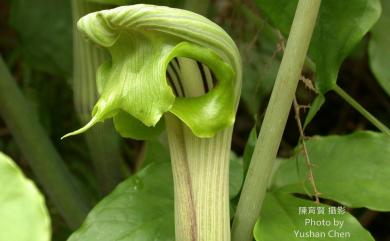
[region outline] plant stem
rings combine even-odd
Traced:
[[[187,241],[197,241],[197,229],[195,208],[193,191],[191,178],[186,155],[185,142],[183,134],[183,126],[179,119],[170,114],[166,114],[165,119],[169,142],[173,176],[174,180],[174,193],[175,215],[175,234],[176,240]]]
[[[78,31],[76,26],[78,19],[88,13],[103,9],[103,5],[95,3],[91,3],[84,0],[72,0],[73,20],[73,47],[74,67],[73,80],[74,102],[78,116],[83,125],[90,121],[92,109],[97,100],[98,96],[96,84],[96,71],[100,65],[106,60],[108,56],[104,49],[99,49],[95,46],[85,40]],[[100,191],[102,195],[109,193],[120,181],[123,177],[120,166],[123,161],[120,151],[120,146],[119,138],[113,128],[111,122],[107,121],[104,123],[98,123],[89,131],[85,133],[86,140],[92,159],[92,161],[99,184]]]
[[[315,202],[320,205],[320,202],[319,197],[320,193],[317,188],[314,177],[313,170],[313,165],[310,159],[305,139],[306,139],[300,117],[300,113],[301,107],[298,103],[296,99],[297,98],[294,98],[293,103],[295,115],[295,117],[297,124],[300,136],[300,143],[302,146],[302,151],[304,155],[306,162],[307,170],[308,168],[307,175],[308,179],[312,187],[312,190],[315,198]]]
[[[202,241],[206,240],[221,241],[230,241],[229,205],[229,159],[232,128],[226,129],[218,133],[212,138],[200,138],[195,136],[190,129],[180,122],[173,116],[166,119],[173,169],[175,179],[175,218],[176,240],[185,241]],[[193,97],[205,94],[202,78],[195,61],[183,58],[179,58],[183,86],[186,97]],[[194,220],[189,220],[190,216]]]
[[[232,132],[232,128],[226,129],[218,133],[212,138],[200,138],[195,136],[190,129],[184,126],[184,135],[187,153],[187,156],[194,193],[194,197],[198,232],[198,240],[230,241],[229,194],[229,160]],[[184,90],[188,97],[195,97],[205,93],[201,75],[195,62],[184,58],[180,58],[181,67],[184,82],[183,86]],[[211,79],[208,83],[209,90],[213,87]],[[189,80],[190,77],[192,78],[192,85]],[[193,86],[195,82],[197,86]]]
[[[386,134],[390,136],[390,129],[382,123],[355,100],[347,93],[341,88],[337,85],[332,89],[347,102],[356,110],[366,118],[367,120],[381,131]]]
[[[259,216],[264,198],[265,198],[267,186],[274,160],[276,156],[291,107],[295,93],[312,35],[321,1],[319,0],[300,0],[298,4],[293,23],[279,70],[260,132],[245,181],[233,223],[232,236],[232,241],[250,241],[253,239],[252,232],[255,223]]]
[[[37,114],[25,99],[8,70],[0,55],[0,110],[3,118],[15,139],[24,156],[29,163],[35,175],[49,197],[54,204],[58,209],[68,225],[72,229],[76,228],[81,224],[89,209],[89,205],[88,200],[78,188],[71,174],[49,139],[43,128],[39,123]]]
[[[230,236],[229,196],[229,160],[232,129],[230,128],[218,133],[212,138],[199,138],[193,135],[191,131],[185,127],[184,132],[188,160],[193,189],[196,214],[198,237],[198,241],[208,240],[219,241],[230,241]]]

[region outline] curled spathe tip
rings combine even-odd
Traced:
[[[69,133],[61,137],[61,141],[62,140],[68,137],[77,135],[82,133],[86,131],[92,127],[97,123],[101,121],[95,116],[93,116],[91,120],[85,125],[81,128],[72,132]]]

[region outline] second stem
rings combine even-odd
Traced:
[[[298,83],[306,56],[316,21],[321,1],[322,0],[299,0],[297,8],[284,54],[276,79],[275,83],[260,132],[246,177],[234,219],[232,231],[232,241],[253,241],[252,230],[260,214],[274,160],[276,157]]]

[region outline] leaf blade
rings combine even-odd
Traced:
[[[390,95],[390,72],[388,66],[388,62],[390,55],[390,48],[388,44],[390,41],[390,34],[388,30],[388,26],[390,25],[390,1],[382,1],[382,7],[383,9],[381,17],[377,23],[371,31],[371,37],[369,43],[369,59],[370,67],[372,71],[379,83],[388,95]]]
[[[300,240],[298,241],[319,239],[320,240],[345,240],[345,237],[329,237],[333,234],[331,230],[335,230],[338,232],[347,232],[351,235],[346,239],[350,240],[363,241],[372,241],[374,240],[368,231],[365,230],[353,216],[347,213],[346,214],[334,216],[327,213],[328,206],[320,204],[319,206],[313,202],[295,197],[291,195],[282,193],[268,193],[265,200],[263,210],[259,219],[254,229],[254,234],[256,241],[287,240]],[[305,225],[306,218],[311,218],[314,220],[318,220],[333,221],[333,217],[344,222],[342,229],[333,225],[325,226],[311,226]],[[303,216],[298,214],[299,207],[323,207],[325,210],[325,214],[311,214]],[[309,230],[315,233],[323,233],[325,237],[296,237],[295,231],[309,232]]]
[[[331,199],[350,207],[366,207],[374,210],[383,211],[390,211],[390,195],[388,191],[390,187],[389,177],[390,171],[387,167],[390,165],[390,138],[384,134],[367,131],[361,131],[349,135],[341,136],[337,136],[315,137],[306,143],[310,159],[314,165],[313,170],[315,182],[318,189],[321,194],[320,197]],[[296,170],[296,161],[294,157],[283,163],[273,179],[272,189],[290,192],[305,193],[303,186],[308,190],[312,190],[310,184],[306,179],[307,166],[302,155],[298,154],[296,157],[298,160],[299,174]]]
[[[32,181],[26,178],[21,171],[9,157],[0,152],[0,186],[2,187],[0,191],[0,240],[34,241],[49,241],[51,236],[51,229],[50,218],[42,195]]]
[[[111,194],[106,197],[91,211],[86,220],[79,230],[72,234],[68,241],[75,241],[79,240],[88,241],[113,241],[119,240],[123,241],[138,240],[173,241],[174,237],[173,189],[173,184],[170,163],[154,163],[142,170],[137,174],[122,182]]]
[[[343,61],[363,37],[368,32],[378,19],[380,15],[381,9],[379,0],[358,0],[348,1],[328,0],[322,2],[316,27],[314,31],[309,51],[309,55],[316,64],[316,83],[319,91],[323,94],[335,87],[340,66]],[[292,22],[294,12],[298,1],[282,0],[275,1],[269,0],[257,0],[256,3],[263,12],[284,35],[288,35],[289,30]]]

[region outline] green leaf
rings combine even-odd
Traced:
[[[72,234],[68,241],[136,241],[146,240],[163,241],[174,241],[174,227],[173,180],[171,172],[171,167],[169,163],[153,163],[135,175],[122,182],[111,194],[107,196],[90,212],[82,226],[76,232]]]
[[[339,240],[362,241],[374,241],[373,237],[360,224],[353,216],[348,213],[340,214],[329,214],[328,210],[329,206],[323,205],[318,205],[314,202],[294,197],[290,194],[278,193],[267,193],[260,217],[254,228],[254,234],[256,241],[292,240],[306,241],[319,240]],[[319,209],[323,208],[324,214],[299,214],[299,208],[311,208],[315,207],[315,213]],[[302,233],[307,233],[309,237],[299,237]],[[317,226],[312,223],[316,221],[324,224]],[[335,220],[338,222],[343,222],[342,226],[335,224]],[[345,235],[345,237],[338,237],[335,235]],[[316,234],[319,236],[314,236]]]
[[[9,241],[49,241],[51,236],[51,227],[50,220],[47,208],[46,209],[44,198],[32,181],[26,178],[21,171],[9,157],[0,152],[0,236],[0,240]]]
[[[390,34],[389,30],[390,22],[390,1],[384,0],[382,3],[382,7],[383,9],[381,17],[377,23],[371,31],[371,37],[369,43],[369,54],[370,66],[372,71],[379,83],[381,85],[388,95],[390,95],[390,68],[389,70],[390,49],[389,45],[390,39]]]
[[[10,24],[16,31],[20,39],[22,55],[29,65],[37,69],[51,74],[64,75],[70,76],[72,69],[72,35],[72,25],[71,6],[70,1],[56,0],[36,0],[32,1],[26,0],[12,0],[10,3]]]
[[[321,197],[334,200],[349,207],[366,207],[374,210],[383,211],[390,211],[390,184],[389,180],[390,174],[390,137],[384,134],[366,131],[343,136],[336,135],[323,137],[314,137],[306,142],[309,156],[311,161],[314,165],[313,170],[315,182]],[[305,190],[312,190],[311,186],[307,179],[307,166],[303,155],[299,154],[295,157],[283,162],[274,177],[271,189],[289,192],[305,193]],[[298,171],[296,166],[298,160]]]
[[[260,106],[265,102],[268,101],[267,98],[271,92],[276,76],[280,64],[280,60],[270,54],[265,53],[262,49],[258,50],[251,50],[249,55],[244,61],[244,72],[246,75],[246,79],[243,83],[242,98],[245,103],[247,108],[252,116],[256,116],[258,114]]]
[[[312,39],[309,51],[309,55],[316,64],[316,76],[317,86],[321,93],[323,94],[335,87],[339,69],[343,61],[363,37],[371,28],[380,16],[381,8],[379,0],[353,0],[349,1],[327,0],[322,2],[316,27]],[[256,0],[256,2],[265,15],[271,20],[273,24],[281,30],[284,35],[288,35],[298,0]]]
[[[243,183],[244,176],[242,159],[237,157],[232,151],[230,156],[229,175],[229,195],[230,199],[232,199],[236,197],[240,191]]]
[[[320,95],[319,93],[311,104],[310,107],[309,112],[306,117],[305,119],[303,128],[306,128],[309,123],[311,122],[322,106],[325,102],[325,97],[324,95],[320,93]]]
[[[160,143],[160,141],[154,139],[146,142],[145,143],[145,157],[143,162],[142,163],[142,167],[145,167],[150,164],[153,163],[170,162],[171,160],[169,151],[167,147]]]
[[[98,72],[98,84],[101,94],[93,110],[93,117],[89,123],[79,130],[65,136],[78,134],[93,126],[97,122],[114,117],[121,111],[126,112],[147,127],[154,127],[159,121],[164,113],[171,112],[184,122],[192,131],[196,135],[200,137],[211,137],[218,131],[233,124],[241,85],[241,66],[239,53],[232,39],[218,26],[202,16],[185,10],[150,5],[138,4],[88,14],[79,20],[78,27],[90,39],[97,44],[107,48],[111,54],[112,60],[102,65]],[[218,81],[214,88],[202,96],[192,97],[176,97],[172,88],[168,83],[166,77],[168,64],[175,58],[190,58],[206,65],[212,72]],[[138,133],[129,133],[138,129],[124,127],[128,121],[116,121],[116,129],[124,136],[134,136],[143,137]],[[124,129],[131,132],[121,133]]]
[[[257,136],[256,127],[253,127],[249,135],[246,145],[244,149],[243,158],[244,171],[245,175],[249,167],[251,159],[253,154],[257,139]]]

